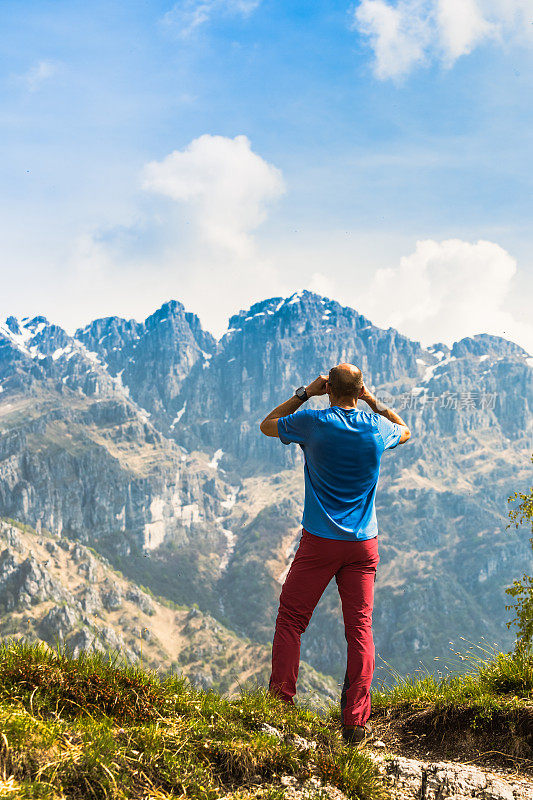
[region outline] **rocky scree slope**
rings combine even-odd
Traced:
[[[43,642],[54,648],[66,648],[75,657],[82,652],[114,653],[120,661],[141,662],[147,667],[185,675],[195,687],[236,694],[243,687],[263,686],[268,680],[271,654],[268,647],[242,640],[210,615],[201,612],[198,608],[161,602],[113,569],[107,560],[82,544],[42,531],[38,534],[31,527],[0,519],[0,638],[22,638],[27,642]],[[302,673],[302,693],[310,703],[335,696],[337,687],[331,679],[320,675],[304,663]]]

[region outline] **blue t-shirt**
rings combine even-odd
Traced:
[[[278,436],[284,444],[297,443],[302,447],[305,459],[305,499],[302,527],[310,533],[326,538],[342,540],[363,540],[375,537],[378,533],[375,502],[382,452],[398,444],[403,430],[400,426],[375,413],[333,406],[322,410],[303,409],[278,420]]]

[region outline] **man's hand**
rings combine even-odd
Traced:
[[[320,375],[306,387],[307,397],[318,396],[326,394],[326,386],[328,379],[328,375]]]
[[[359,399],[365,401],[374,412],[378,413],[403,428],[399,444],[401,444],[407,441],[410,437],[411,433],[408,427],[404,421],[397,413],[380,402],[376,398],[363,384],[359,397]]]
[[[376,401],[374,396],[367,388],[364,384],[363,385],[360,392],[359,399],[360,399],[368,403],[369,399],[370,400]]]

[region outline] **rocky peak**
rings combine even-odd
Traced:
[[[129,345],[133,341],[139,338],[143,329],[143,325],[132,319],[128,320],[115,316],[94,320],[83,328],[77,329],[74,336],[86,346],[88,350],[104,356],[108,360],[111,354],[115,351]]]
[[[246,338],[245,347],[267,345],[270,349],[277,343],[289,339],[294,345],[295,352],[300,348],[315,349],[319,355],[319,343],[323,342],[326,363],[330,366],[337,360],[353,360],[364,368],[378,374],[383,371],[385,364],[380,363],[388,350],[393,362],[399,352],[408,357],[408,364],[402,363],[412,374],[416,374],[415,354],[419,355],[421,349],[418,342],[413,342],[392,328],[385,330],[373,325],[369,320],[354,309],[304,289],[286,298],[272,298],[253,305],[246,311],[242,310],[230,319],[230,327],[221,341],[221,350],[226,350],[242,333]],[[329,359],[328,351],[339,353],[337,358]],[[392,363],[385,379],[391,380]],[[372,377],[375,381],[379,376],[373,373]]]
[[[44,316],[38,316],[31,319],[26,317],[19,321],[15,316],[9,316],[3,325],[0,322],[0,336],[7,340],[11,345],[32,358],[42,358],[53,353],[56,349],[65,347],[71,340],[67,333],[59,326],[50,324]]]
[[[185,313],[185,306],[181,302],[174,299],[170,299],[161,305],[153,314],[146,318],[145,323],[149,328],[153,321],[160,321],[169,317],[183,317]]]
[[[208,363],[196,364],[183,388],[178,419],[173,431],[177,439],[186,446],[196,446],[208,438],[212,447],[264,464],[265,446],[256,434],[258,418],[299,386],[339,362],[346,361],[359,364],[369,383],[376,385],[409,377],[414,380],[420,374],[417,359],[423,352],[418,342],[413,342],[393,329],[383,330],[374,325],[356,310],[306,290],[285,298],[271,298],[253,305],[246,311],[242,310],[231,318],[230,327],[220,341],[216,352]]]
[[[343,306],[337,302],[321,296],[305,289],[286,298],[275,297],[254,304],[247,310],[242,310],[230,318],[228,334],[240,330],[246,329],[250,323],[262,325],[266,323],[280,324],[294,322],[297,326],[296,330],[301,333],[301,324],[305,324],[305,330],[328,328],[332,323],[337,327],[343,324],[356,329],[364,329],[373,327],[369,321],[354,309]]]
[[[9,316],[5,321],[6,326],[13,334],[17,335],[21,334],[20,326],[17,318],[13,316]]]
[[[180,302],[172,299],[162,304],[160,308],[147,317],[144,324],[147,329],[151,329],[164,322],[172,321],[179,322],[185,321],[186,313],[184,305]]]
[[[215,346],[215,340],[209,333],[203,330],[199,318],[191,312],[186,312],[183,304],[174,299],[165,303],[142,322],[115,316],[97,319],[76,331],[75,338],[83,343],[89,350],[94,352],[106,362],[113,374],[118,367],[135,360],[136,353],[149,347],[153,349],[170,347],[174,351],[185,345],[195,344],[211,352]]]
[[[29,327],[39,325],[46,325],[46,326],[50,324],[47,318],[41,315],[35,317],[31,319],[27,317],[22,318],[22,322]]]
[[[527,357],[528,353],[521,347],[515,343],[498,336],[486,334],[479,334],[471,337],[466,337],[454,343],[451,351],[451,355],[456,357],[475,356],[492,356],[496,357],[507,356],[522,356]]]
[[[57,325],[49,323],[45,317],[38,316],[31,319],[25,318],[20,322],[13,317],[9,317],[4,324],[0,323],[0,378],[3,390],[25,390],[48,381],[62,393],[65,387],[88,396],[114,391],[113,383],[95,354],[88,351],[84,344],[69,336],[64,329]]]
[[[207,332],[203,330],[199,318],[191,312],[186,312],[183,304],[175,300],[169,300],[145,320],[143,334],[144,338],[159,344],[164,341],[166,345],[176,349],[186,346],[196,345],[199,349],[207,348],[207,352],[213,352],[216,345],[214,338]]]
[[[209,357],[216,347],[215,339],[202,328],[199,318],[194,314],[185,311],[183,304],[175,300],[169,300],[141,323],[116,317],[110,317],[94,321],[82,329],[77,329],[75,337],[100,359],[125,393],[152,416],[153,421],[164,430],[168,428],[175,416],[176,399],[179,395],[182,383],[196,362]]]

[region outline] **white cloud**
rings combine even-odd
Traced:
[[[484,16],[475,0],[440,0],[437,4],[437,23],[443,59],[451,65],[461,56],[470,53],[474,47],[484,39],[496,35],[498,28],[496,24],[488,21]]]
[[[396,327],[403,333],[426,344],[439,341],[450,343],[462,337],[484,332],[503,336],[517,342],[533,353],[533,325],[517,320],[504,308],[517,268],[515,259],[498,244],[482,240],[472,243],[456,239],[441,241],[427,240],[417,242],[414,253],[402,258],[398,267],[377,270],[367,292],[360,296],[359,310],[379,325]]]
[[[46,60],[42,60],[32,67],[23,75],[19,76],[19,79],[26,85],[27,89],[31,92],[37,91],[44,82],[56,74],[57,70],[57,64]]]
[[[265,219],[268,203],[281,195],[284,191],[282,175],[279,170],[252,151],[250,142],[246,136],[238,135],[234,139],[206,134],[194,140],[183,150],[173,152],[161,161],[148,163],[144,171],[144,189],[161,194],[186,205],[200,235],[205,238],[216,248],[221,248],[239,257],[249,257],[254,249],[250,234]]]
[[[162,20],[163,24],[176,29],[182,37],[186,37],[217,15],[235,15],[246,16],[253,12],[259,5],[262,0],[180,0],[164,15]]]
[[[112,268],[113,264],[109,250],[100,240],[99,242],[97,235],[91,234],[86,232],[80,235],[73,243],[70,259],[71,266],[75,267],[77,277],[88,276],[91,281]]]
[[[319,272],[314,272],[306,288],[313,292],[314,292],[323,296],[330,297],[334,295],[334,288],[333,283],[330,278]]]
[[[143,190],[124,216],[108,227],[96,228],[76,238],[67,255],[70,281],[66,289],[73,306],[83,307],[94,317],[118,313],[141,318],[173,296],[199,315],[209,330],[219,336],[226,330],[229,315],[265,297],[290,293],[280,261],[265,254],[265,247],[256,240],[255,231],[267,215],[269,204],[285,190],[281,172],[253,151],[249,140],[244,135],[233,138],[205,135],[159,161],[147,164],[142,172]]]
[[[469,54],[476,46],[487,40],[504,41],[531,37],[531,0],[399,0],[395,3],[384,0],[362,0],[354,9],[352,26],[368,39],[375,55],[374,68],[376,76],[381,79],[405,77],[416,65],[438,61],[450,68],[459,57]]]
[[[413,3],[401,2],[395,7],[382,0],[363,0],[355,12],[354,26],[369,39],[375,55],[375,74],[382,79],[403,76],[416,64],[425,60],[425,50],[430,39],[429,23],[421,13],[408,13],[405,7]]]

